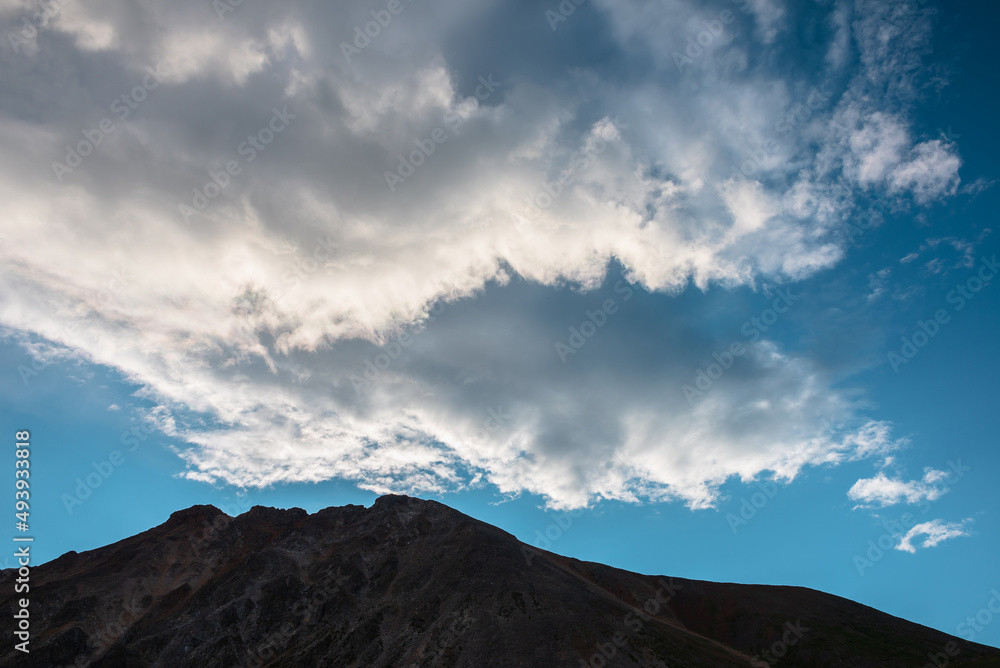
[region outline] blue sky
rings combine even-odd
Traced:
[[[256,504],[317,510],[400,492],[435,498],[547,549],[636,571],[721,581],[801,585],[832,593],[980,642],[1000,646],[1000,622],[967,626],[1000,589],[996,388],[1000,310],[994,266],[997,253],[995,8],[980,3],[591,1],[562,16],[556,3],[404,3],[386,20],[379,3],[344,10],[304,1],[271,8],[243,3],[218,17],[208,2],[133,8],[119,1],[59,6],[32,31],[33,11],[18,2],[0,3],[4,97],[0,104],[0,184],[6,204],[0,243],[0,428],[32,431],[32,524],[40,560],[101,546],[159,524],[178,508],[209,502],[234,515]]]

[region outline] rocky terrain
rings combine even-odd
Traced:
[[[31,655],[14,651],[12,641],[0,648],[0,666],[183,666],[482,667],[486,666],[703,668],[789,666],[871,668],[938,666],[1000,667],[1000,650],[971,643],[834,596],[803,588],[725,584],[637,574],[533,549],[503,531],[434,502],[387,495],[370,507],[333,507],[315,513],[259,507],[232,519],[212,506],[196,506],[173,514],[166,523],[118,543],[84,553],[71,552],[31,570]],[[0,573],[0,614],[10,621],[15,607],[14,570]]]

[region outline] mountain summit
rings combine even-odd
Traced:
[[[114,544],[84,553],[71,552],[31,570],[31,655],[14,651],[10,642],[0,652],[0,664],[7,666],[182,666],[481,667],[485,666],[714,668],[788,666],[872,668],[939,666],[1000,667],[1000,651],[899,619],[851,601],[805,588],[712,583],[664,576],[641,575],[531,548],[507,533],[436,502],[400,496],[382,496],[369,508],[352,505],[328,508],[311,515],[304,510],[257,507],[233,519],[210,505],[175,512],[164,524]],[[0,610],[9,620],[16,606],[13,569],[0,573]]]

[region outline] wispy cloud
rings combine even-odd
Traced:
[[[890,478],[883,472],[879,472],[875,477],[858,480],[848,492],[849,499],[860,502],[863,507],[883,507],[902,503],[915,504],[925,500],[934,501],[948,492],[948,486],[943,484],[949,474],[944,471],[927,469],[922,479],[907,481]]]
[[[972,521],[968,519],[957,523],[949,523],[937,519],[927,522],[918,524],[911,528],[901,539],[895,549],[906,552],[915,553],[918,548],[929,548],[937,546],[942,542],[953,538],[971,535],[964,527]],[[926,536],[919,545],[914,545],[914,540],[921,536]]]

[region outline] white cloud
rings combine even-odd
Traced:
[[[872,457],[883,457],[895,451],[907,446],[909,442],[907,438],[891,438],[891,424],[883,421],[870,421],[855,433],[849,436],[845,443],[856,451],[856,458],[862,459]]]
[[[948,539],[971,535],[964,527],[972,520],[968,519],[957,523],[949,523],[937,519],[927,522],[918,524],[911,528],[901,539],[895,549],[906,552],[915,553],[918,547],[929,548],[934,547]],[[919,536],[926,536],[921,544],[915,546],[912,541]]]
[[[906,481],[890,478],[883,472],[879,472],[874,478],[860,479],[849,489],[848,496],[851,500],[858,501],[864,506],[885,507],[903,502],[915,504],[925,500],[935,501],[949,491],[948,486],[941,484],[946,478],[947,472],[927,468],[922,480]]]
[[[904,126],[896,119],[882,113],[876,113],[865,120],[864,124],[850,137],[850,145],[856,165],[856,176],[859,183],[866,186],[884,181],[892,169],[902,161],[904,151],[910,144],[910,139]]]
[[[783,0],[748,0],[749,7],[755,18],[755,26],[757,33],[766,44],[773,43],[784,25],[785,9]]]
[[[960,180],[958,174],[961,161],[952,147],[938,140],[921,143],[912,149],[909,161],[901,164],[893,170],[890,179],[890,192],[911,191],[917,202],[924,204],[946,195],[953,195],[957,190]]]
[[[79,48],[86,51],[102,51],[114,49],[121,45],[115,20],[94,16],[89,10],[87,3],[64,2],[58,5],[52,27],[57,30],[71,35]]]
[[[240,7],[220,22],[210,6],[143,5],[105,0],[66,11],[32,53],[4,53],[0,78],[12,101],[0,117],[0,193],[6,205],[0,228],[0,324],[52,342],[40,355],[65,355],[117,369],[171,412],[157,423],[189,444],[181,453],[191,478],[253,485],[344,477],[381,492],[393,487],[451,488],[479,475],[511,493],[530,489],[565,507],[599,498],[679,498],[696,507],[712,504],[724,479],[771,473],[789,481],[805,467],[882,454],[897,446],[886,423],[866,420],[819,366],[763,340],[751,346],[746,373],[727,375],[693,411],[678,390],[691,371],[681,353],[637,352],[606,373],[604,388],[550,366],[553,331],[540,325],[544,312],[507,333],[525,337],[521,348],[504,352],[491,331],[472,339],[476,298],[515,275],[544,286],[599,287],[612,260],[623,264],[631,281],[661,292],[794,281],[836,264],[845,253],[834,233],[860,187],[923,202],[955,191],[955,147],[912,139],[906,95],[864,96],[866,82],[897,74],[870,53],[885,43],[867,38],[874,16],[861,12],[855,24],[863,67],[849,72],[842,33],[830,45],[830,72],[796,73],[751,64],[786,33],[784,3],[756,0],[673,87],[662,82],[679,76],[671,55],[707,17],[696,2],[597,4],[612,48],[649,64],[648,70],[589,67],[547,50],[529,58],[505,48],[487,63],[460,49],[483,16],[504,17],[500,3],[411,5],[349,65],[339,49],[366,12],[330,3]],[[435,323],[409,362],[397,362],[366,397],[356,397],[350,379],[364,355],[401,332],[420,332],[436,302],[468,315],[460,334]],[[468,403],[471,386],[522,416],[511,431],[476,439],[487,406]],[[448,137],[391,193],[384,176],[439,128]],[[61,182],[51,170],[108,116],[115,127]],[[202,212],[185,222],[178,209],[223,172],[229,160],[241,167]],[[122,120],[108,106],[143,82],[146,65],[171,69]],[[238,147],[267,128],[274,110],[287,108],[294,120],[249,162]],[[661,359],[661,373],[639,388],[623,369]],[[476,98],[479,78],[509,72],[489,97]],[[908,37],[890,45],[897,60],[924,47]],[[838,417],[852,427],[830,434],[817,427],[823,417]]]

